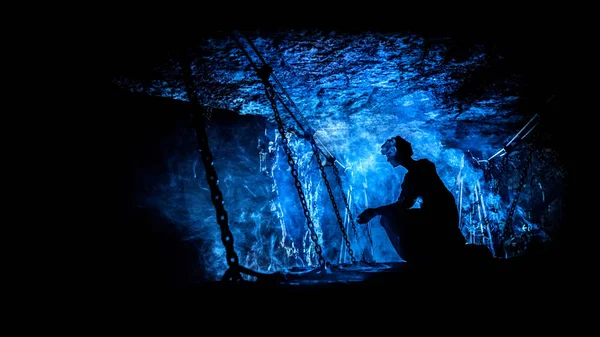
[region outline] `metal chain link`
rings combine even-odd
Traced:
[[[291,149],[288,144],[288,141],[278,108],[275,99],[275,91],[272,85],[263,78],[263,82],[265,86],[265,91],[274,112],[274,115],[282,141],[283,146],[287,156],[288,163],[291,169],[291,173],[295,181],[294,184],[297,190],[307,223],[307,225],[310,231],[310,236],[315,246],[315,252],[317,253],[319,261],[319,265],[324,265],[326,261],[322,255],[322,248],[319,243],[318,236],[315,230],[313,222],[310,215],[304,192],[303,193],[302,185],[298,177],[298,173]]]
[[[516,194],[511,203],[507,217],[504,229],[504,235],[505,239],[512,234],[512,227],[513,217],[523,186],[524,186],[530,164],[531,164],[531,160],[534,152],[530,144],[528,147],[528,152],[523,169],[521,173],[519,184],[516,190]]]
[[[345,195],[343,187],[338,168],[335,165],[335,161],[332,166],[333,166],[333,170],[336,177],[336,180],[342,195],[343,201],[346,209],[348,213],[353,231],[357,239],[359,237],[358,233],[352,213],[350,209],[348,201],[346,195]]]
[[[217,222],[221,231],[221,238],[226,250],[226,257],[229,268],[222,277],[222,280],[237,281],[243,280],[240,272],[239,259],[236,251],[235,253],[233,236],[228,225],[228,215],[224,207],[224,203],[222,193],[218,185],[219,180],[214,165],[213,156],[208,143],[208,137],[202,117],[194,116],[193,121],[195,126],[200,155],[204,165],[207,179],[211,193],[211,199],[216,211]],[[198,100],[195,92],[193,89],[193,81],[191,75],[191,64],[186,52],[182,54],[183,67],[183,75],[189,100],[193,106],[198,106]],[[203,109],[202,113],[204,117],[211,113],[211,109]]]
[[[289,147],[288,142],[280,115],[279,111],[276,104],[275,98],[279,98],[269,80],[271,74],[272,68],[268,66],[252,42],[246,38],[252,49],[261,60],[263,64],[263,68],[258,68],[254,63],[239,40],[234,35],[234,39],[247,57],[265,86],[266,95],[271,104],[281,137],[283,146],[286,153],[291,170],[304,212],[311,235],[311,238],[315,245],[315,249],[319,257],[319,261],[322,266],[326,262],[322,255],[322,249],[318,242],[318,237],[314,229],[314,226],[306,203],[306,199],[303,191],[301,183],[298,178],[298,174],[291,150]],[[315,154],[326,186],[347,247],[353,263],[356,261],[349,241],[334,197],[321,160],[319,150],[311,133],[310,139],[313,150]],[[342,189],[342,194],[347,207],[347,203]],[[299,122],[290,111],[291,116],[300,124]],[[356,234],[356,229],[354,223],[352,224]],[[275,77],[275,81],[281,86],[281,85]]]
[[[229,268],[224,274],[221,279],[223,281],[243,281],[242,273],[255,277],[258,281],[279,282],[286,279],[280,272],[269,274],[262,273],[252,270],[240,265],[238,256],[235,251],[233,236],[228,225],[228,215],[224,207],[224,203],[222,194],[218,186],[219,180],[213,162],[213,157],[208,144],[208,137],[206,132],[204,123],[200,116],[195,116],[196,131],[199,147],[211,193],[211,198],[216,210],[217,219],[221,232],[221,238],[226,250],[227,261]],[[206,119],[206,113],[202,116]]]
[[[327,190],[338,222],[346,247],[351,258],[352,263],[356,262],[353,251],[344,226],[343,221],[336,203],[335,198],[326,174],[319,151],[318,147],[312,134],[310,136],[310,142],[313,150],[315,154],[318,165]],[[344,195],[343,190],[341,195]]]
[[[334,161],[333,166],[333,170],[336,177],[336,180],[342,195],[343,201],[346,209],[349,216],[351,225],[356,238],[359,239],[359,235],[356,226],[356,224],[349,206],[349,203],[345,194],[344,191],[339,171]],[[372,245],[372,239],[370,231],[367,229],[368,242]],[[366,261],[365,253],[361,251],[362,261]]]
[[[487,164],[483,166],[483,171],[484,181],[487,182],[492,180],[493,179],[491,165],[492,164],[488,163]],[[494,189],[494,185],[492,185],[491,188]],[[495,180],[491,182],[495,184]]]
[[[489,217],[486,216],[483,222],[483,226],[485,226],[488,232],[488,237],[490,248],[490,250],[494,257],[496,255],[494,245],[492,236],[490,228],[491,226]],[[482,208],[483,206],[481,201],[479,201],[479,202]],[[483,234],[485,238],[485,231]]]
[[[221,230],[221,240],[225,248],[229,269],[222,278],[233,281],[237,281],[242,279],[239,269],[239,260],[233,245],[233,235],[229,229],[227,212],[224,206],[223,195],[219,187],[219,181],[213,160],[213,156],[208,145],[208,137],[203,124],[196,126],[196,135],[198,139],[198,145],[206,173],[206,177],[210,190],[211,199],[217,213],[217,222]]]
[[[493,185],[492,186],[492,190],[494,194],[498,194],[499,193],[500,185],[500,179],[504,173],[506,167],[508,163],[509,152],[506,152],[502,159],[500,163],[499,171]]]

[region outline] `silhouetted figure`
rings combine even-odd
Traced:
[[[411,144],[399,135],[386,141],[382,146],[381,153],[386,156],[388,161],[394,167],[403,166],[408,170],[401,185],[401,192],[397,201],[391,204],[374,208],[368,208],[357,217],[357,222],[363,224],[368,222],[377,215],[381,215],[380,221],[396,251],[403,260],[412,265],[451,264],[461,257],[464,252],[465,240],[458,226],[458,211],[454,196],[446,187],[438,175],[434,164],[426,159],[416,160],[412,158],[413,152]],[[412,208],[418,198],[422,198],[420,208]]]

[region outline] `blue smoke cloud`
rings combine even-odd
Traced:
[[[344,192],[353,217],[366,208],[391,203],[397,199],[405,168],[393,168],[380,153],[380,145],[389,138],[399,134],[412,143],[416,158],[428,158],[436,164],[439,175],[456,198],[461,217],[460,226],[467,242],[487,246],[497,257],[511,257],[522,253],[532,239],[549,240],[547,229],[552,227],[551,204],[532,214],[533,203],[544,203],[545,194],[555,193],[544,187],[550,178],[540,159],[532,168],[513,214],[513,234],[508,238],[503,236],[510,208],[521,173],[523,153],[513,152],[499,192],[493,191],[494,179],[486,179],[484,167],[469,153],[445,146],[439,133],[402,111],[392,116],[385,122],[379,121],[374,133],[363,126],[377,122],[372,120],[358,120],[342,117],[324,123],[325,127],[314,134],[324,145],[330,137],[348,140],[336,148],[328,147],[338,160],[342,190],[338,185],[335,173],[329,164],[324,169],[343,222],[338,222],[314,153],[308,141],[292,128],[286,128],[299,179],[324,258],[334,264],[350,263],[351,258],[340,228],[346,231],[350,246],[357,261],[382,262],[401,261],[391,246],[376,217],[369,225],[356,225],[354,229],[342,197]],[[222,193],[236,250],[243,266],[264,273],[318,266],[318,259],[292,173],[276,126],[259,117],[245,116],[238,121],[223,124],[209,123],[207,130]],[[152,190],[139,201],[149,207],[157,208],[175,224],[186,229],[187,239],[199,242],[198,249],[203,257],[206,279],[219,279],[227,268],[224,248],[203,165],[199,157],[195,130],[183,125],[163,141],[173,143],[156,160],[168,162],[168,170],[157,177],[148,177],[144,185]],[[406,109],[427,109],[428,99],[419,99],[401,104]]]

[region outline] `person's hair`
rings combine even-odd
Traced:
[[[413,151],[411,143],[406,140],[400,136],[395,136],[397,137],[391,138],[395,140],[395,144],[397,152],[403,153],[407,155],[408,157],[412,157],[413,155]]]

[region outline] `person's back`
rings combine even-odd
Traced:
[[[423,211],[435,213],[444,210],[447,215],[458,214],[454,197],[447,188],[437,173],[435,165],[430,161],[426,159],[416,160],[415,167],[406,173],[403,182],[401,186],[403,190],[420,197],[422,201],[420,207]]]
[[[402,253],[407,261],[413,263],[426,263],[443,262],[450,256],[455,257],[463,249],[465,241],[458,227],[458,211],[454,197],[440,178],[433,163],[426,159],[419,159],[405,175],[402,185],[403,194],[415,198],[421,198],[420,209],[408,209],[408,220],[399,236]]]

